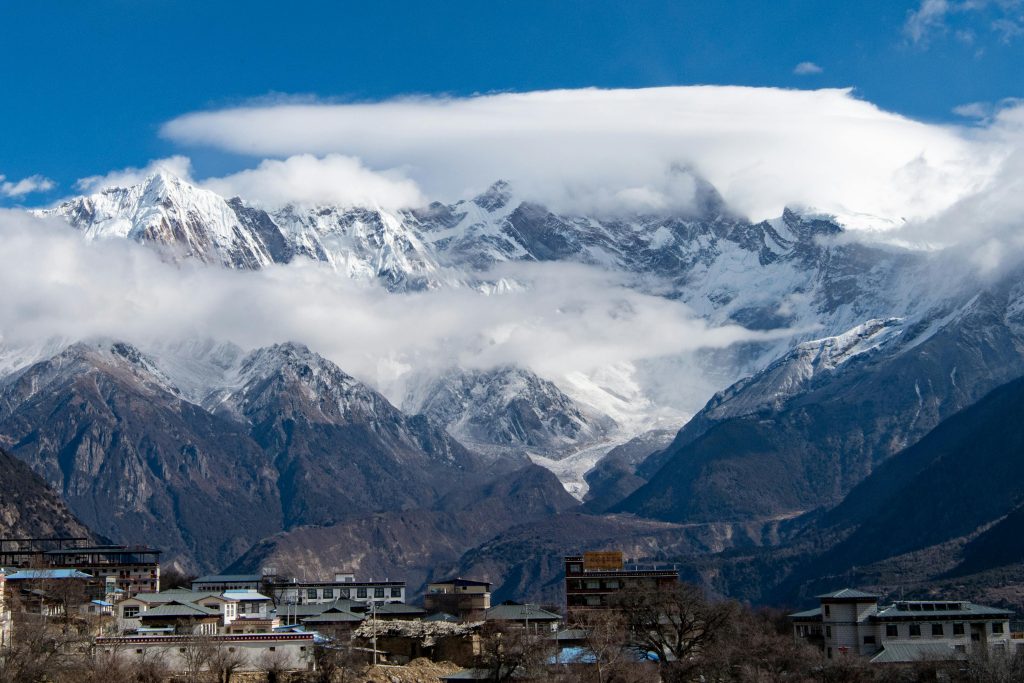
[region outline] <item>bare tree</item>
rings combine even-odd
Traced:
[[[636,650],[629,646],[630,639],[626,619],[619,610],[581,610],[574,615],[573,626],[583,631],[583,661],[566,663],[579,672],[579,679],[600,683],[643,683],[657,678],[655,670],[638,661]]]
[[[549,643],[540,635],[528,632],[526,629],[513,626],[508,627],[499,625],[494,622],[486,622],[481,630],[481,652],[478,665],[489,672],[488,680],[497,683],[523,677],[542,676],[548,660],[553,653]]]
[[[234,647],[224,642],[213,642],[208,661],[207,667],[217,683],[231,683],[232,675],[247,663],[245,655]]]
[[[290,668],[288,658],[283,651],[273,651],[265,650],[259,658],[257,664],[257,668],[266,674],[267,679],[267,683],[281,683],[285,674]]]
[[[724,632],[727,626],[735,617],[738,608],[734,603],[709,601],[698,587],[683,582],[671,586],[630,588],[615,595],[612,606],[620,611],[626,624],[631,645],[639,651],[656,655],[660,664],[663,678],[667,681],[686,680],[700,667],[709,648]]]
[[[179,656],[187,683],[198,683],[203,680],[203,675],[215,653],[216,647],[209,636],[195,635],[179,641]]]

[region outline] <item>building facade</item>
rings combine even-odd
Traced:
[[[402,581],[355,581],[352,574],[338,574],[333,581],[302,581],[295,579],[288,581],[273,581],[268,583],[266,590],[273,595],[278,604],[294,604],[299,605],[331,603],[340,599],[364,603],[370,601],[381,603],[404,603],[406,599],[406,583]]]
[[[618,551],[599,551],[565,557],[565,591],[567,612],[582,609],[605,609],[612,605],[614,595],[624,590],[637,589],[661,589],[670,588],[679,582],[678,570],[674,568],[663,568],[635,565],[631,568],[626,567],[622,553]]]
[[[461,621],[470,621],[483,620],[487,610],[491,608],[491,600],[490,583],[458,577],[450,580],[430,583],[424,596],[424,608],[428,614],[443,613],[454,616]]]
[[[878,596],[851,589],[844,589],[819,596],[820,607],[790,615],[795,637],[813,643],[822,649],[828,658],[850,655],[866,656],[877,662],[913,661],[917,659],[952,659],[965,658],[973,652],[1009,652],[1011,647],[1010,620],[1012,612],[958,600],[898,601],[881,607]]]
[[[94,598],[105,598],[109,583],[127,595],[158,590],[160,573],[159,562],[161,551],[146,546],[102,545],[84,545],[85,539],[69,538],[16,538],[12,539],[0,539],[0,566],[22,568],[76,569],[93,577],[96,582]]]

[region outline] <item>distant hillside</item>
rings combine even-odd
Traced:
[[[14,537],[35,537],[64,536],[94,538],[94,534],[72,514],[53,490],[24,463],[0,449],[0,536],[7,538]]]

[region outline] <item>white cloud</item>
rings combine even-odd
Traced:
[[[985,182],[1000,152],[964,138],[957,129],[925,124],[883,111],[841,89],[811,91],[764,88],[700,86],[623,90],[588,89],[490,95],[467,98],[413,98],[369,104],[293,104],[253,106],[189,114],[166,123],[161,134],[183,144],[204,145],[258,157],[340,154],[357,157],[371,168],[401,168],[431,199],[452,200],[480,191],[499,178],[508,179],[526,197],[563,211],[613,210],[624,199],[629,210],[685,210],[693,203],[692,183],[680,182],[679,168],[687,168],[711,182],[734,210],[756,219],[777,216],[787,204],[802,205],[841,215],[860,213],[900,219],[932,216]]]
[[[57,185],[54,181],[41,175],[33,175],[16,181],[8,180],[5,175],[0,174],[0,196],[11,198],[19,198],[27,194],[39,192],[45,192],[52,189]]]
[[[976,27],[956,29],[953,35],[962,42],[970,44],[976,40],[978,31],[995,33],[1002,41],[1007,43],[1024,34],[1024,0],[922,0],[917,9],[909,11],[902,31],[910,42],[917,45],[926,45],[933,34],[946,34],[954,17],[960,17],[962,21],[973,22]]]
[[[295,202],[302,203],[323,203],[390,208],[416,207],[424,204],[425,200],[416,183],[397,171],[375,172],[366,168],[356,159],[336,154],[318,158],[310,154],[291,156],[284,160],[264,160],[255,168],[224,177],[207,179],[202,185],[226,197],[237,196],[265,205],[274,206]]]
[[[177,155],[166,158],[153,160],[145,166],[140,168],[132,167],[111,171],[104,175],[98,175],[82,178],[76,181],[75,188],[83,192],[93,192],[112,187],[127,187],[141,183],[145,178],[157,172],[162,170],[186,180],[191,180],[192,172],[191,160],[187,156]]]
[[[362,287],[322,265],[306,260],[253,272],[206,267],[197,263],[171,264],[144,246],[121,240],[87,242],[61,222],[33,218],[21,212],[0,211],[0,291],[0,340],[14,347],[54,338],[79,339],[99,336],[124,340],[143,345],[198,337],[229,340],[249,348],[289,340],[304,342],[356,376],[381,386],[395,379],[395,368],[489,367],[513,362],[550,376],[711,347],[723,347],[738,341],[777,337],[732,326],[711,328],[681,303],[634,291],[615,275],[596,268],[570,264],[510,264],[494,274],[525,284],[486,295],[470,289],[446,289],[396,296],[381,288]]]
[[[813,75],[823,73],[823,68],[813,62],[807,61],[798,63],[794,68],[793,73],[797,75]]]
[[[974,130],[979,143],[998,147],[1005,152],[996,172],[976,191],[964,196],[945,210],[928,218],[909,222],[884,238],[912,245],[926,244],[935,249],[945,248],[984,275],[995,277],[1024,262],[1024,140],[1024,104],[1009,99],[996,106],[970,107],[964,113],[984,114],[992,119],[985,127]]]

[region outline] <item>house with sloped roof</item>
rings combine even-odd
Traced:
[[[976,604],[963,600],[902,600],[881,606],[877,595],[847,588],[818,596],[819,607],[790,615],[795,637],[817,645],[829,659],[845,656],[864,656],[877,663],[894,663],[918,661],[922,659],[943,660],[966,659],[969,655],[1011,651],[1010,611]]]
[[[222,616],[218,610],[187,602],[172,601],[165,604],[153,607],[140,614],[139,618],[143,628],[154,629],[173,629],[174,634],[195,635],[214,635],[218,632]]]
[[[509,601],[486,610],[484,619],[489,622],[497,622],[507,625],[514,625],[528,630],[532,632],[550,632],[556,630],[561,620],[561,616],[535,605],[517,603]]]

